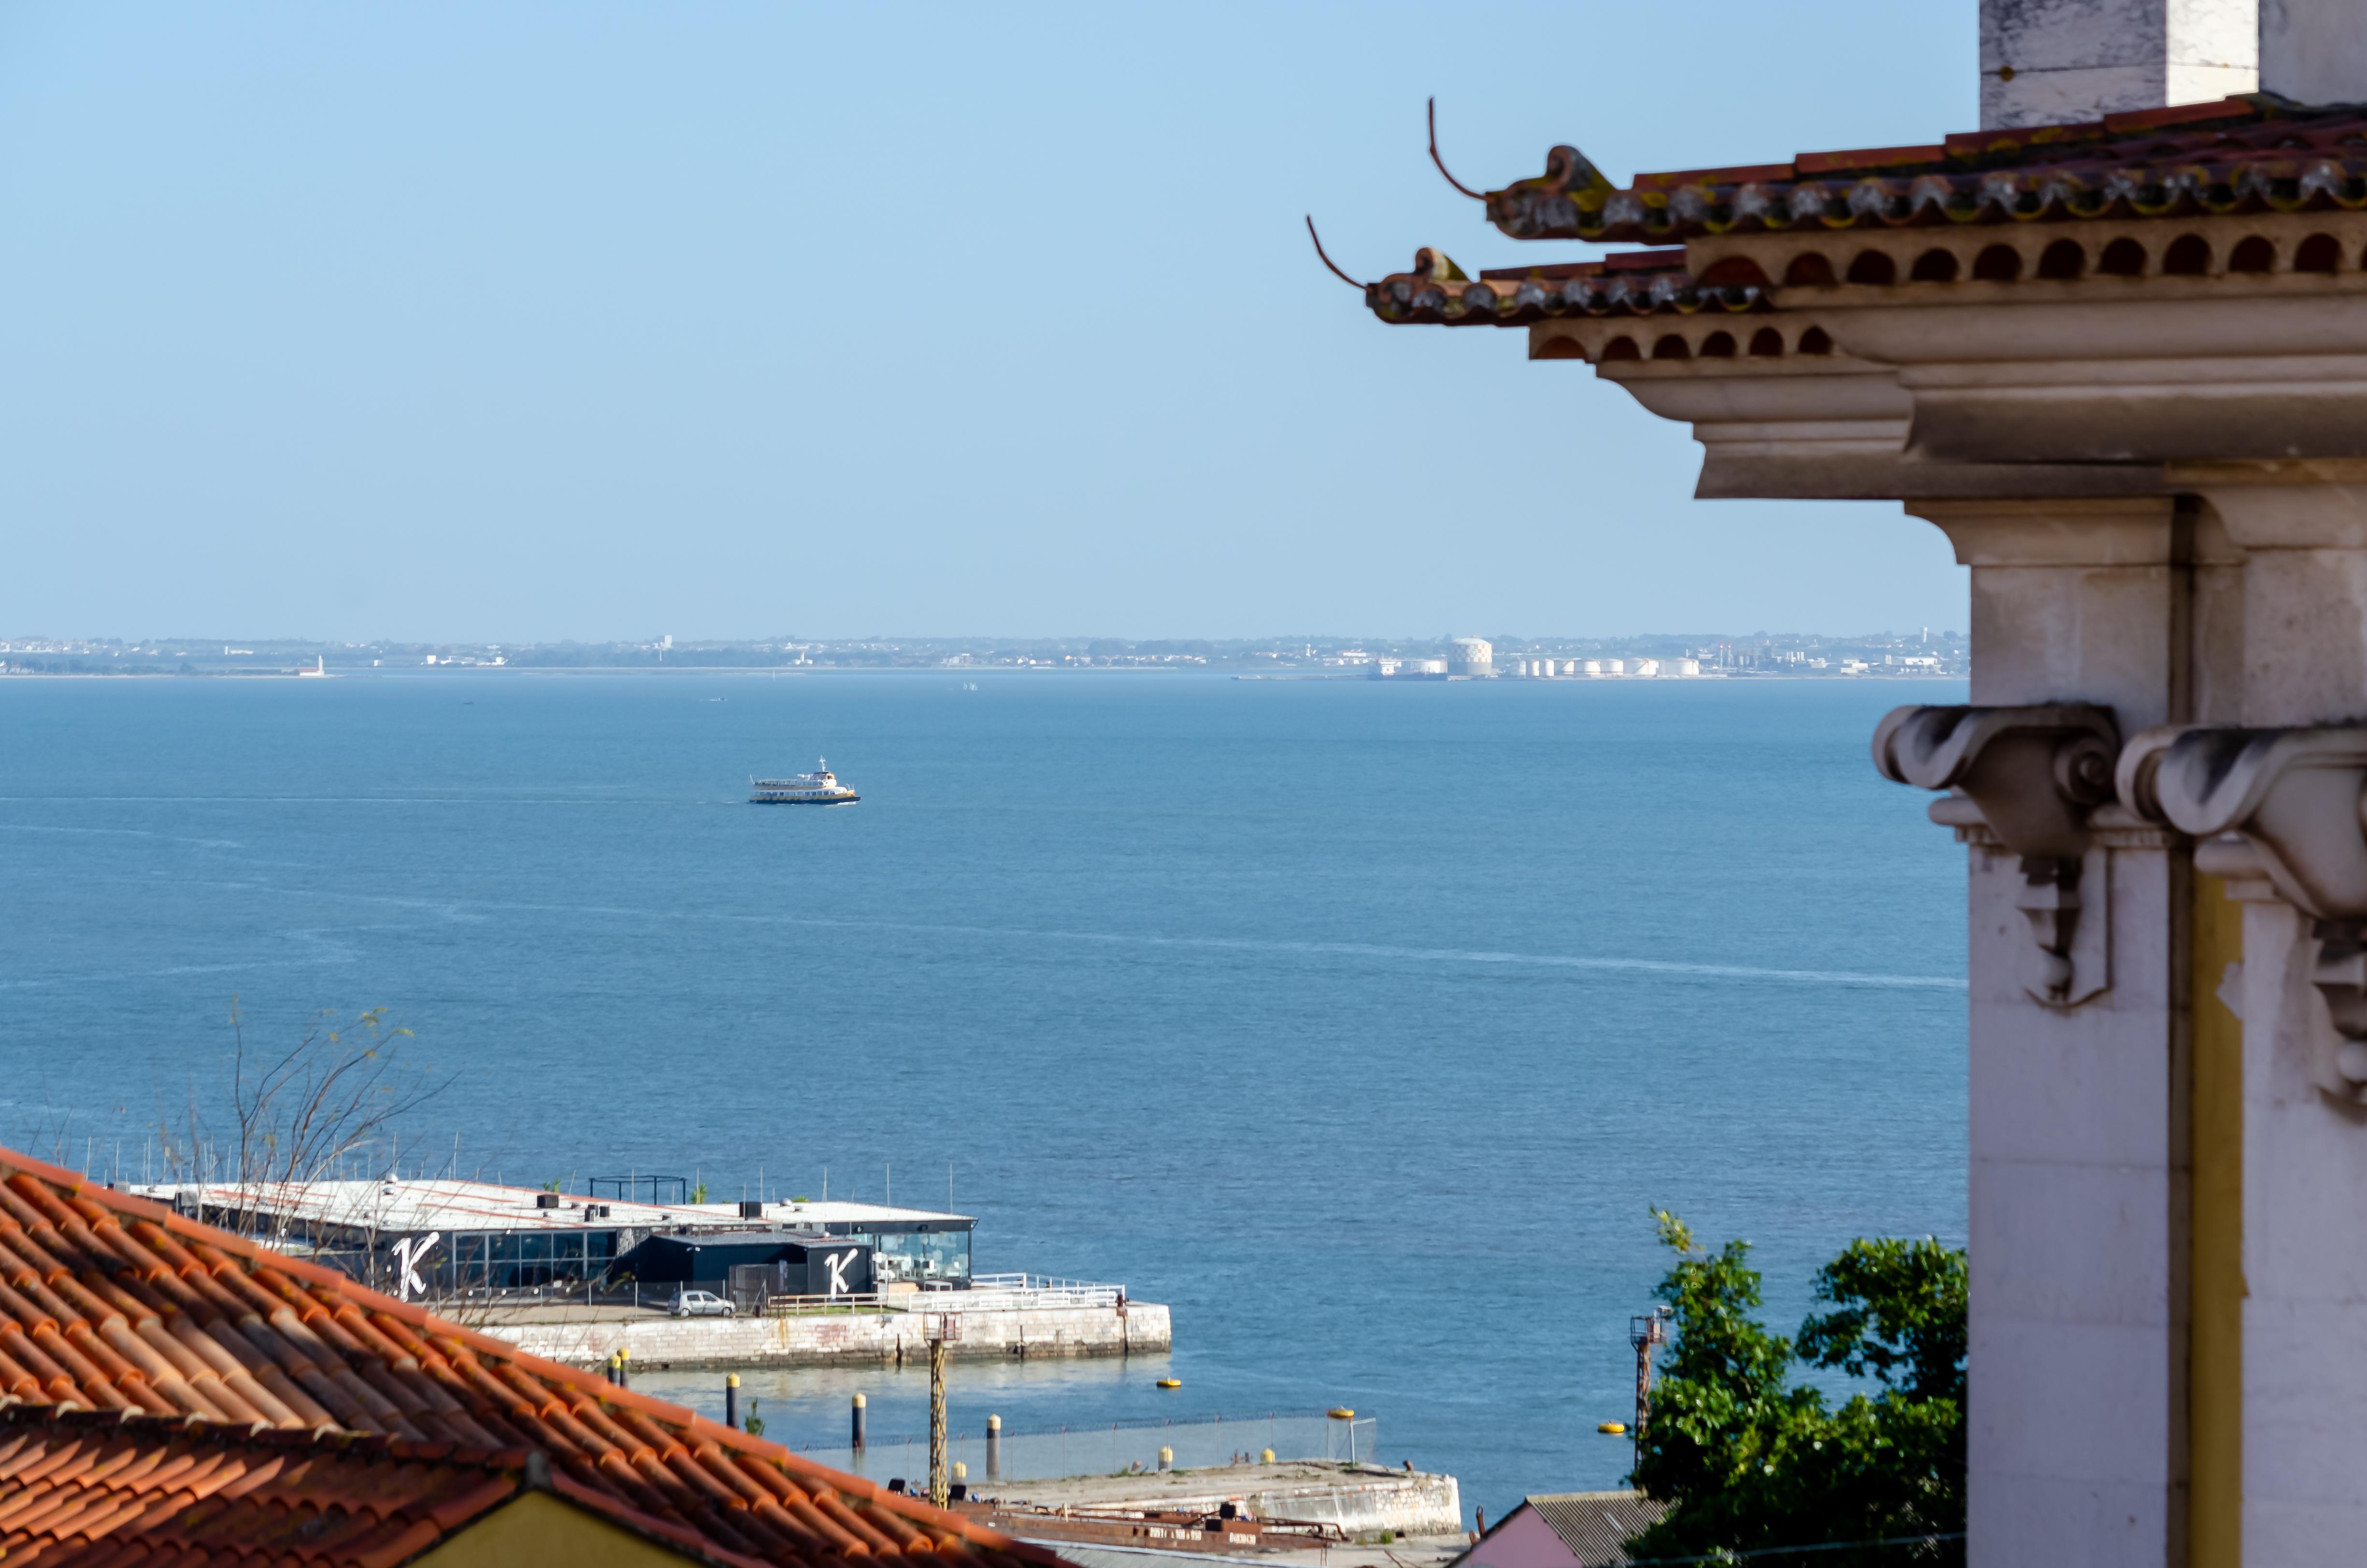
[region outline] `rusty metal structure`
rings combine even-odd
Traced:
[[[924,1321],[923,1335],[929,1348],[930,1403],[929,1463],[929,1496],[934,1506],[946,1507],[950,1501],[950,1467],[948,1460],[946,1402],[946,1352],[948,1344],[962,1337],[962,1318],[959,1312],[931,1313]]]
[[[1639,1451],[1648,1422],[1653,1374],[1654,1349],[1667,1341],[1666,1326],[1672,1312],[1666,1306],[1657,1306],[1651,1312],[1631,1317],[1630,1342],[1637,1358],[1635,1411],[1631,1435]]]

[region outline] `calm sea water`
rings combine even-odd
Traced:
[[[1379,1415],[1384,1456],[1460,1474],[1467,1505],[1617,1481],[1627,1449],[1592,1429],[1630,1404],[1626,1326],[1665,1268],[1647,1211],[1670,1206],[1706,1237],[1753,1240],[1777,1324],[1797,1323],[1816,1266],[1857,1234],[1964,1233],[1963,853],[1867,763],[1866,737],[1889,704],[1958,698],[1946,682],[1373,685],[1128,674],[549,676],[459,673],[315,681],[0,682],[1,1137],[134,1171],[156,1119],[221,1088],[232,997],[263,1039],[289,1040],[314,1009],[386,1006],[459,1085],[412,1130],[413,1158],[531,1182],[636,1169],[815,1196],[944,1203],[979,1214],[978,1265],[1114,1280],[1174,1309],[1172,1358],[957,1369],[953,1423],[1018,1427],[1346,1403]],[[750,1379],[776,1437],[837,1442],[850,1391],[871,1394],[875,1433],[923,1430],[924,1375],[865,1370]],[[865,800],[832,812],[746,806],[745,777],[804,768],[823,753]],[[683,1375],[641,1385],[715,1406],[719,1378]]]

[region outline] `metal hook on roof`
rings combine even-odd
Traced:
[[[1318,256],[1333,274],[1351,286],[1361,290],[1367,289],[1368,285],[1357,281],[1333,263],[1322,246],[1310,215],[1306,216],[1306,222]]]
[[[1485,196],[1466,187],[1454,176],[1444,165],[1439,152],[1435,126],[1435,98],[1433,95],[1428,101],[1429,154],[1441,174],[1455,189],[1470,199],[1486,201]]]

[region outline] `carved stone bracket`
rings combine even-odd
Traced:
[[[2110,851],[2097,845],[2090,820],[2096,808],[2111,801],[2118,731],[2110,710],[2086,703],[2016,707],[1904,707],[1891,711],[1876,728],[1873,749],[1877,770],[1895,781],[1927,790],[1954,790],[1971,801],[1998,843],[2021,858],[2024,885],[2015,903],[2031,924],[2033,943],[2026,988],[2033,998],[2053,1007],[2076,1006],[2109,987],[2108,897],[2100,897],[2083,919],[2082,883],[2093,890],[2109,878]]]
[[[2362,789],[2367,789],[2367,727],[2276,729],[2168,726],[2140,733],[2123,752],[2116,770],[2119,792],[2129,810],[2203,839],[2236,833],[2248,842],[2282,897],[2320,920],[2367,920],[2367,826],[2362,826]]]
[[[2273,729],[2170,726],[2140,733],[2123,754],[2116,772],[2119,793],[2130,811],[2249,854],[2218,856],[2223,860],[2243,859],[2265,877],[2279,897],[2312,917],[2316,951],[2309,977],[2325,1002],[2337,1039],[2318,1053],[2314,1077],[2327,1096],[2352,1105],[2367,1104],[2367,727]]]

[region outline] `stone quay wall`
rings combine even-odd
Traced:
[[[617,1349],[628,1350],[631,1367],[647,1369],[801,1367],[927,1360],[923,1313],[903,1312],[679,1319],[657,1317],[488,1324],[481,1331],[545,1358],[579,1366],[603,1366]],[[961,1312],[962,1338],[949,1345],[949,1356],[958,1359],[1120,1356],[1172,1350],[1170,1310],[1164,1304],[1130,1301],[1122,1312],[1116,1307],[1051,1307],[1013,1311],[977,1310]]]
[[[1141,1506],[1215,1512],[1226,1499],[1244,1503],[1256,1518],[1277,1517],[1333,1524],[1353,1540],[1386,1530],[1400,1536],[1452,1534],[1465,1529],[1457,1478],[1448,1474],[1388,1472],[1342,1469],[1337,1478],[1322,1484],[1287,1483],[1251,1489],[1240,1495],[1145,1496]]]

